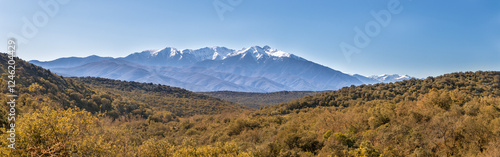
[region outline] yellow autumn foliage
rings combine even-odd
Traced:
[[[102,129],[98,118],[83,110],[70,108],[66,110],[59,109],[55,110],[48,107],[42,107],[41,109],[31,113],[22,114],[16,122],[16,149],[13,151],[7,151],[7,156],[71,156],[97,156],[104,155],[110,150],[110,145],[101,137]],[[4,148],[5,150],[9,148]]]

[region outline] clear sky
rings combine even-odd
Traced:
[[[62,57],[76,56],[81,57],[92,55],[122,57],[138,51],[168,47],[197,49],[202,47],[223,46],[234,49],[239,49],[256,45],[262,46],[267,45],[302,57],[312,61],[346,73],[367,75],[390,74],[406,74],[418,77],[435,76],[456,71],[500,70],[500,1],[494,0],[355,0],[308,1],[304,0],[167,0],[149,1],[127,0],[73,0],[68,2],[52,0],[0,0],[0,36],[4,36],[6,42],[8,37],[17,36],[19,44],[18,56],[25,60],[51,60]],[[354,47],[359,53],[343,53],[340,44],[345,43]],[[381,22],[370,12],[389,13],[391,18],[380,16]],[[355,28],[359,28],[369,39],[369,43],[362,39]],[[5,52],[7,43],[0,47],[0,51]],[[31,24],[37,31],[29,30]],[[54,4],[58,5],[42,5],[38,3]],[[358,46],[354,39],[358,39]]]

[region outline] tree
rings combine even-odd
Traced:
[[[17,121],[16,126],[17,135],[16,150],[10,155],[35,156],[71,156],[75,155],[80,156],[97,156],[106,155],[110,148],[110,145],[102,137],[102,128],[99,119],[88,112],[78,109],[71,109],[63,110],[59,109],[53,110],[46,106],[45,105],[42,109],[32,113],[23,114]]]

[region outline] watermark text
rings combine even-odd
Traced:
[[[21,19],[23,23],[20,32],[16,33],[12,32],[8,33],[7,36],[10,37],[16,38],[19,42],[24,43],[28,43],[30,39],[34,38],[38,33],[39,29],[45,26],[49,23],[50,18],[52,18],[56,16],[59,11],[61,5],[67,4],[70,0],[39,0],[38,3],[41,9],[33,14],[30,18],[23,16]]]
[[[218,16],[221,21],[224,21],[224,14],[228,11],[233,11],[236,6],[240,5],[243,1],[244,0],[214,0],[213,3],[214,8],[216,11]]]
[[[351,61],[351,56],[356,53],[357,54],[361,53],[361,50],[366,47],[371,43],[372,39],[378,36],[383,28],[387,27],[391,22],[393,16],[402,12],[404,8],[401,5],[400,0],[390,0],[387,4],[387,8],[377,11],[372,10],[370,13],[373,19],[364,24],[364,29],[360,28],[357,26],[353,29],[355,33],[352,44],[347,42],[341,42],[339,45],[340,49],[349,64]]]
[[[18,41],[13,38],[9,39],[8,40],[8,52],[7,71],[8,72],[7,79],[7,86],[9,94],[7,94],[8,99],[7,104],[9,107],[9,111],[7,117],[9,123],[9,127],[10,127],[7,131],[8,136],[7,140],[9,141],[8,147],[12,149],[15,149],[16,135],[15,127],[16,109],[16,99],[17,95],[15,91],[16,82],[15,81],[16,69],[15,64],[16,66],[16,60],[15,62],[17,48],[16,44],[17,42]]]

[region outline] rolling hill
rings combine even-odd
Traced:
[[[54,103],[50,106],[61,108],[77,107],[92,112],[107,112],[116,116],[133,113],[147,118],[152,113],[146,113],[151,109],[155,110],[157,106],[163,110],[173,112],[176,116],[181,116],[199,114],[213,114],[225,111],[235,110],[242,107],[238,105],[215,98],[191,92],[183,89],[161,85],[121,81],[99,78],[70,78],[62,77],[42,68],[19,59],[16,64],[17,71],[16,84],[17,90],[20,94],[19,103],[26,103],[25,106],[35,106],[39,103],[44,103],[35,100],[39,100],[44,97]],[[7,92],[5,80],[7,74],[6,69],[7,58],[6,54],[1,54],[0,60],[3,65],[0,69],[3,75],[0,79],[2,81],[3,93]],[[146,93],[148,95],[135,97],[132,95],[143,94]],[[153,102],[148,100],[156,100]]]
[[[178,130],[173,132],[174,136],[151,140],[141,146],[143,155],[163,154],[167,156],[178,154],[186,155],[192,153],[196,156],[210,155],[247,156],[498,156],[500,151],[498,147],[500,139],[500,72],[480,72],[464,72],[447,74],[437,77],[430,77],[421,80],[413,79],[392,83],[383,83],[346,87],[336,91],[320,93],[277,105],[263,108],[253,112],[239,115],[233,118],[201,118],[198,122],[186,120],[196,126],[207,126],[207,129]],[[179,136],[197,141],[197,143],[185,145],[178,142]],[[177,123],[170,126],[179,126]]]

